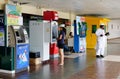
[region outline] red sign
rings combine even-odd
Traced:
[[[58,20],[58,13],[55,11],[44,11],[43,15],[43,19],[46,20],[52,21],[53,20]]]

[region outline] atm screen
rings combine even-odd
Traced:
[[[16,36],[20,36],[18,31],[14,32],[16,33]]]
[[[58,31],[58,27],[57,26],[53,26],[52,29],[52,38],[55,39],[58,37],[58,33],[57,33]]]

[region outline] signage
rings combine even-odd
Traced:
[[[7,15],[7,25],[23,25],[23,17],[20,16],[10,15],[11,14]]]
[[[54,11],[44,11],[43,14],[43,19],[46,20],[50,20],[48,21],[54,20],[58,20],[59,19],[58,14],[58,12]]]
[[[78,36],[79,34],[79,29],[81,26],[81,21],[79,16],[76,16],[76,32]]]
[[[22,7],[9,4],[6,4],[5,9],[6,11],[5,12],[7,16],[9,14],[17,16],[21,16],[21,8]]]
[[[25,44],[21,45],[17,45],[16,48],[16,69],[20,69],[25,68],[29,66],[29,44]]]
[[[4,46],[4,25],[3,27],[0,23],[0,46]]]
[[[84,17],[76,16],[76,27],[77,35],[80,35],[80,37],[85,37],[86,36],[86,32],[87,28],[86,25],[87,27],[85,20],[85,18]]]
[[[18,6],[8,4],[7,3],[5,8],[7,9],[5,9],[6,11],[5,10],[6,16],[6,24],[9,25],[23,25],[23,19],[21,15],[21,8]]]
[[[79,48],[80,52],[81,53],[85,53],[86,51],[86,38],[80,38],[80,50]]]

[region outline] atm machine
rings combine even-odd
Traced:
[[[35,53],[36,52],[40,52],[40,56],[41,60],[39,61],[44,61],[42,62],[47,61],[50,59],[49,50],[50,36],[50,22],[48,21],[30,21],[30,32],[29,30],[30,34],[30,52]]]
[[[59,17],[58,14],[58,12],[54,11],[47,11],[49,10],[43,12],[43,19],[49,21],[51,25],[50,26],[51,30],[50,28],[50,50],[49,48],[50,52],[50,58],[55,58],[59,56],[58,53],[57,40],[56,40],[58,36],[58,22],[57,21]]]
[[[85,18],[84,17],[76,16],[76,21],[73,23],[75,24],[74,27],[75,25],[74,32],[74,48],[75,52],[80,53],[86,53],[86,35],[87,27],[87,23],[85,22]]]
[[[50,58],[54,58],[59,57],[57,44],[58,32],[58,22],[54,21],[51,21],[51,26],[49,27],[51,27],[50,40]]]
[[[0,25],[0,72],[5,73],[16,73],[24,70],[29,69],[29,41],[27,32],[23,25],[23,18],[22,16],[20,7],[15,5],[6,4],[5,6],[5,10],[4,19],[2,20],[0,16],[0,22],[2,22],[3,21],[5,25]]]
[[[87,27],[87,23],[85,22],[81,22],[79,29],[80,42],[80,53],[82,53],[86,52],[86,35]]]
[[[29,69],[29,41],[27,32],[23,26],[8,26],[8,33],[7,38],[8,36],[7,41],[8,39],[7,44],[8,44],[7,49],[5,55],[4,54],[1,61],[1,67],[0,69],[2,69],[10,71],[13,73],[19,72],[24,70]],[[4,59],[5,58],[7,59]]]

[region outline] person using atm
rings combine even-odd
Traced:
[[[62,25],[59,25],[58,29],[59,33],[57,41],[57,43],[59,50],[60,60],[60,64],[58,65],[64,65],[64,45],[65,33],[64,29],[65,25],[64,24],[60,24]]]

